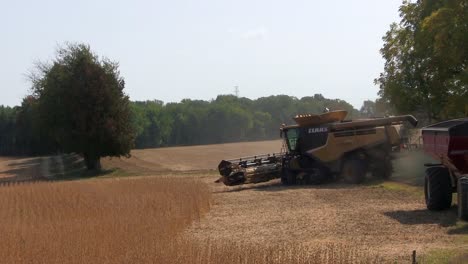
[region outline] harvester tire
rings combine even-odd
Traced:
[[[447,209],[450,208],[452,201],[452,189],[450,177],[448,169],[444,167],[440,166],[434,166],[426,169],[425,184],[425,198],[427,209],[434,211]]]
[[[459,218],[463,220],[468,221],[468,177],[461,177],[458,181],[458,214]]]
[[[361,183],[365,180],[366,168],[364,163],[363,160],[357,159],[348,159],[344,162],[341,173],[343,178],[344,178],[345,182],[353,184],[357,184]]]
[[[393,172],[393,166],[391,161],[388,157],[384,160],[376,162],[375,166],[372,170],[372,175],[374,178],[389,179],[391,176]]]

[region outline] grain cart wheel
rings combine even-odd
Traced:
[[[461,177],[458,181],[458,214],[459,218],[463,220],[468,221],[468,177]]]
[[[447,168],[439,166],[434,166],[426,169],[425,183],[425,197],[426,205],[429,210],[441,210],[446,209],[450,207],[452,202],[452,189],[450,177],[449,173]]]
[[[345,182],[353,184],[358,184],[363,182],[365,178],[366,170],[366,169],[365,165],[363,161],[358,159],[346,159],[344,163],[342,169],[341,174],[345,181]]]

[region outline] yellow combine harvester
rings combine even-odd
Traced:
[[[387,178],[392,174],[391,152],[400,146],[399,127],[405,120],[416,127],[417,121],[413,116],[409,115],[381,118],[350,120],[345,120],[347,111],[334,111],[318,115],[299,115],[294,118],[296,125],[284,125],[280,128],[281,134],[284,139],[284,150],[279,153],[253,156],[230,160],[224,160],[217,166],[221,175],[220,181],[227,185],[235,185],[262,182],[281,177],[282,184],[318,183],[339,177],[350,183],[361,183],[365,178],[366,172],[371,172],[374,176]]]

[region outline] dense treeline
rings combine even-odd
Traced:
[[[321,113],[325,108],[334,109],[347,109],[352,117],[358,113],[349,103],[342,100],[332,100],[324,98],[321,94],[317,94],[312,97],[304,97],[300,99],[284,95],[265,97],[254,100],[246,98],[238,98],[232,95],[220,95],[215,100],[207,101],[185,99],[178,103],[172,103],[164,104],[160,101],[132,102],[134,126],[137,136],[135,144],[136,148],[142,148],[181,145],[206,144],[227,142],[271,139],[279,137],[279,126],[283,123],[289,124],[293,122],[292,117],[300,113]]]
[[[300,113],[321,113],[326,107],[331,110],[340,109],[348,110],[350,118],[356,117],[360,114],[347,102],[337,99],[327,99],[319,94],[309,97],[297,98],[283,95],[264,97],[254,100],[228,95],[221,95],[211,101],[193,100],[185,99],[178,103],[165,103],[157,100],[131,103],[131,120],[134,133],[136,137],[134,144],[135,148],[145,148],[184,145],[206,144],[228,142],[256,140],[275,139],[279,137],[279,126],[284,123],[289,124],[293,123],[292,117]],[[32,110],[37,102],[31,97],[26,97],[21,106],[13,107],[0,106],[0,155],[35,155],[56,152],[56,142],[50,140],[40,126],[41,118],[39,114]]]
[[[7,154],[13,153],[17,147],[15,134],[17,130],[16,127],[16,118],[18,109],[16,106],[15,108],[0,106],[0,140],[1,152]]]
[[[0,155],[37,155],[55,152],[57,148],[55,142],[43,132],[38,124],[39,120],[37,112],[33,109],[36,102],[32,97],[28,96],[23,101],[21,106],[10,107],[0,105]]]

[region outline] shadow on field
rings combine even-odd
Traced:
[[[100,171],[87,171],[83,159],[83,158],[75,154],[64,154],[60,155],[29,158],[14,158],[8,159],[9,163],[0,168],[0,186],[8,186],[13,184],[30,182],[47,181],[62,181],[77,180],[87,178],[106,176],[118,172],[114,169],[104,169]]]
[[[276,181],[272,182],[264,183],[250,184],[234,186],[230,187],[230,189],[220,191],[216,191],[213,193],[225,193],[238,192],[251,190],[266,191],[281,191],[285,190],[288,186],[286,186],[282,185],[280,181]],[[219,184],[224,186],[223,183],[219,183]]]
[[[466,222],[465,221],[464,225],[455,227],[455,228],[448,230],[447,234],[460,235],[468,235],[468,223]]]
[[[253,184],[249,184],[234,186],[230,187],[230,189],[219,191],[214,192],[217,193],[225,193],[247,191],[252,190],[256,191],[267,192],[278,192],[290,190],[301,189],[349,189],[362,188],[362,185],[355,185],[343,183],[342,181],[332,181],[319,184],[306,184],[288,185],[284,185],[278,180],[273,180],[273,181],[262,183]],[[365,184],[366,186],[377,185],[383,182],[382,180],[374,180],[376,181],[371,181]]]
[[[40,157],[36,157],[38,158],[33,158],[25,159],[21,161],[13,162],[8,164],[8,166],[13,167],[21,166],[23,167],[27,167],[33,165],[37,165],[40,163],[41,159]],[[21,160],[21,158],[14,158],[16,159],[11,159],[14,160]]]
[[[103,176],[107,176],[116,172],[116,169],[102,169],[99,171],[91,171],[87,170],[86,166],[83,159],[80,155],[76,154],[65,154],[60,156],[62,160],[63,166],[63,174],[56,174],[57,170],[57,163],[52,163],[50,169],[54,174],[54,177],[50,180],[57,181],[66,181],[79,180],[89,178],[99,177]]]
[[[8,185],[12,183],[31,181],[37,181],[46,180],[40,174],[41,158],[39,157],[37,158],[31,158],[23,160],[20,158],[11,159],[13,160],[17,160],[19,161],[11,162],[7,166],[12,169],[8,169],[0,171],[0,175],[1,174],[10,176],[0,178],[0,186]]]
[[[408,225],[431,224],[438,224],[441,226],[446,227],[455,226],[457,222],[457,206],[452,206],[449,210],[437,211],[430,211],[426,209],[422,209],[406,211],[394,211],[384,212],[384,215],[396,220],[402,224]]]
[[[76,154],[66,154],[68,155],[63,155],[61,156],[64,170],[63,175],[60,175],[60,177],[56,177],[57,180],[68,178],[79,177],[82,172],[86,169],[83,159],[83,158]],[[56,171],[56,166],[51,166],[51,171]]]

